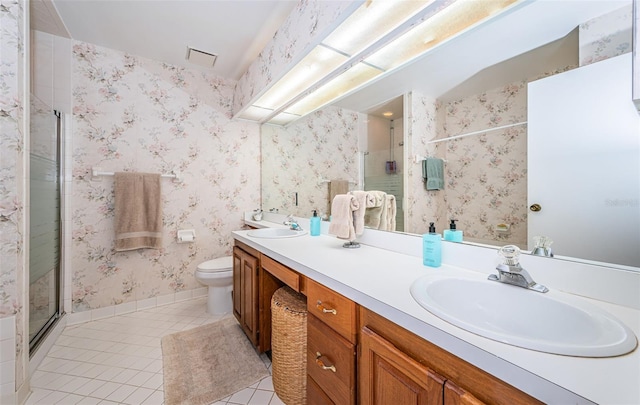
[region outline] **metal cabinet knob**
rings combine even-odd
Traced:
[[[530,206],[529,209],[534,212],[538,212],[541,211],[542,208],[540,204],[535,203]]]

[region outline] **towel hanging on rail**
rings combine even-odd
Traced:
[[[114,203],[115,219],[115,251],[126,251],[144,248],[162,249],[162,212],[161,189],[161,174],[121,172],[116,172],[114,182],[115,199]]]
[[[436,158],[426,158],[422,163],[422,170],[423,180],[425,184],[425,190],[440,190],[444,189],[444,163],[442,159]]]

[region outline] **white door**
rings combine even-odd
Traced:
[[[529,249],[533,249],[533,237],[545,235],[554,240],[552,251],[558,255],[640,267],[640,117],[632,101],[631,53],[529,83],[528,92],[528,205],[539,204],[541,208],[539,212],[528,211],[528,233]]]

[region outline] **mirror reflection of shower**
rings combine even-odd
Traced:
[[[403,187],[404,160],[403,135],[404,131],[403,124],[403,96],[394,99],[366,111],[368,115],[367,126],[366,152],[363,153],[363,165],[364,191],[379,190],[395,196],[397,208],[396,213],[396,231],[404,231],[404,215],[402,203],[404,194]]]

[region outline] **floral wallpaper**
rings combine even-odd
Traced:
[[[527,138],[526,123],[527,80],[509,84],[458,100],[447,102],[434,100],[414,92],[410,96],[409,139],[410,160],[415,155],[437,157],[445,159],[445,189],[438,191],[426,191],[421,178],[421,165],[411,160],[409,166],[408,211],[407,232],[422,234],[427,231],[429,222],[434,222],[439,234],[449,227],[449,219],[458,219],[457,228],[463,231],[466,240],[490,244],[514,244],[527,248]],[[436,143],[427,143],[434,140],[453,137],[491,128],[506,126],[511,124],[519,124],[505,129],[486,132]],[[510,232],[506,234],[496,232],[495,225],[503,223],[510,225]],[[548,73],[553,74],[572,68],[568,65]]]
[[[234,115],[239,112],[256,98],[262,90],[270,86],[273,80],[277,80],[290,69],[291,64],[298,61],[326,36],[328,28],[336,24],[339,19],[346,17],[345,11],[349,11],[354,6],[352,1],[298,0],[298,4],[271,40],[240,79],[235,90],[233,108]]]
[[[493,241],[516,244],[523,248],[527,247],[527,149],[526,126],[527,114],[526,103],[526,81],[514,83],[443,105],[444,115],[444,133],[446,137],[512,124],[520,124],[508,128],[460,138],[442,143],[441,153],[445,160],[445,190],[444,197],[447,217],[439,225],[439,229],[448,229],[449,219],[458,219],[458,229],[463,230],[465,239],[484,242]],[[510,235],[495,232],[495,226],[502,223],[510,225]]]
[[[230,232],[243,227],[243,213],[260,205],[260,136],[258,124],[230,120],[234,83],[193,70],[181,68],[81,42],[73,42],[73,163],[72,228],[73,310],[82,311],[202,287],[193,276],[197,264],[208,259],[231,254],[233,241]],[[163,178],[162,191],[164,233],[162,250],[150,249],[115,253],[114,248],[113,177],[91,178],[91,167],[98,167],[105,171],[130,171],[170,173],[175,170],[181,173],[182,183]],[[196,242],[189,244],[176,244],[176,234],[178,229],[196,229]]]
[[[358,133],[360,124],[363,119],[361,114],[335,107],[327,107],[311,114],[286,127],[262,125],[262,180],[263,184],[262,201],[262,209],[278,208],[283,214],[291,214],[302,217],[310,217],[313,210],[317,209],[319,214],[329,212],[329,184],[320,180],[343,179],[357,181],[359,168],[358,153]],[[298,206],[295,205],[295,192],[298,192]]]
[[[23,58],[25,50],[26,36],[26,14],[25,9],[28,5],[24,0],[0,0],[0,98],[0,290],[0,318],[15,316],[16,323],[15,376],[15,385],[16,389],[22,385],[26,377],[26,368],[28,363],[27,344],[25,340],[25,321],[24,310],[26,293],[21,287],[24,283],[25,276],[24,255],[25,240],[24,229],[25,224],[24,213],[25,184],[23,168],[25,161],[25,134],[28,128],[25,116],[27,98],[23,91],[28,69]]]
[[[586,65],[626,53],[631,52],[632,48],[632,1],[628,0],[628,5],[608,14],[593,19],[579,26],[579,56],[580,66]]]
[[[405,224],[405,232],[419,234],[427,232],[430,222],[440,223],[446,219],[446,215],[444,211],[444,193],[437,191],[426,191],[422,179],[422,169],[420,163],[415,163],[414,156],[431,157],[437,156],[441,143],[429,144],[428,142],[436,139],[438,130],[438,115],[440,104],[437,100],[414,91],[408,94],[407,129],[406,159],[407,185],[405,192],[407,203],[405,210],[406,219]]]

